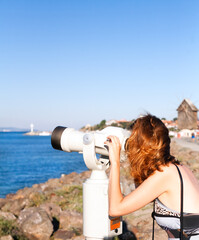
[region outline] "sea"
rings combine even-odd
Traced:
[[[75,152],[69,153],[53,149],[51,145],[51,136],[30,136],[24,135],[24,132],[0,132],[0,198],[5,198],[6,195],[10,193],[15,193],[16,191],[25,187],[30,187],[34,184],[42,183],[52,178],[59,178],[63,174],[68,174],[75,171],[79,173],[88,170],[84,162],[82,154]]]

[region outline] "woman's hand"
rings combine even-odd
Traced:
[[[121,144],[119,138],[115,136],[108,136],[107,139],[108,140],[104,143],[108,146],[109,150],[109,159],[112,165],[115,163],[117,163],[117,165],[120,161],[120,156]]]

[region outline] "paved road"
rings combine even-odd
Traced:
[[[172,138],[172,141],[174,141],[179,145],[183,147],[191,149],[193,151],[198,151],[199,153],[199,144],[197,143],[192,142],[191,139],[181,138]]]

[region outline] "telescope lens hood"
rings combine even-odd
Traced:
[[[65,127],[59,126],[55,128],[52,133],[51,140],[51,144],[53,148],[58,150],[62,150],[61,145],[61,138],[63,131],[67,128]]]

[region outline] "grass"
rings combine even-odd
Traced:
[[[31,200],[29,206],[30,207],[37,207],[46,202],[47,200],[47,198],[44,194],[40,193],[35,193],[31,198]]]
[[[14,240],[28,240],[28,238],[27,238],[21,233],[19,229],[16,225],[16,223],[12,220],[7,220],[5,219],[0,217],[0,237],[10,235],[12,236]]]
[[[10,235],[14,229],[14,222],[9,220],[3,219],[5,218],[0,218],[0,236],[3,236]]]
[[[68,209],[76,211],[82,213],[83,211],[83,200],[82,198],[83,194],[83,190],[81,185],[65,185],[60,189],[52,193],[61,198],[56,203],[56,204],[61,207],[62,210],[68,210]],[[46,195],[42,193],[35,193],[33,194],[35,195],[31,196],[30,203],[28,207],[38,207],[42,204],[47,202],[50,201],[50,195]]]
[[[81,213],[83,212],[83,198],[82,200],[83,193],[82,186],[78,185],[67,185],[54,193],[58,196],[62,196],[64,198],[57,203],[61,208],[62,210],[66,210],[71,209],[69,210],[74,210]]]
[[[75,234],[76,236],[80,236],[82,233],[82,229],[78,228],[76,228],[72,227],[71,229]]]

